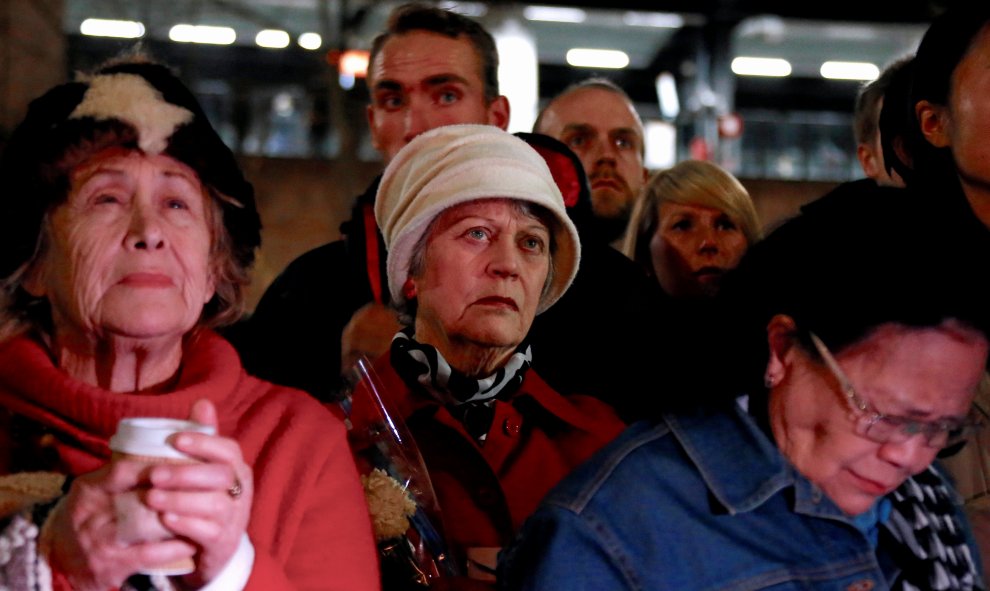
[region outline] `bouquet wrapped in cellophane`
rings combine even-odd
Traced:
[[[369,507],[380,555],[383,588],[387,591],[403,589],[428,589],[436,578],[460,575],[448,552],[441,522],[439,506],[420,452],[404,421],[384,391],[381,381],[367,358],[360,358],[352,369],[350,392],[339,401],[346,417],[351,448],[357,462]]]

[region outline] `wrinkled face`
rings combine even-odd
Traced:
[[[856,433],[850,408],[837,381],[823,362],[814,360],[798,347],[792,347],[785,362],[782,383],[771,392],[771,417],[778,446],[797,470],[814,483],[846,514],[856,515],[868,510],[876,500],[899,486],[906,478],[923,470],[933,461],[938,450],[927,446],[923,435],[916,435],[900,443],[878,443]],[[982,375],[987,353],[987,340],[977,332],[956,326],[918,329],[887,323],[857,343],[838,352],[835,357],[858,393],[881,413],[923,421],[964,418],[967,413]]]
[[[196,173],[189,167],[165,155],[150,156],[114,148],[101,153],[73,171],[68,199],[51,213],[49,248],[37,268],[32,271],[25,286],[32,294],[46,297],[51,304],[56,335],[78,335],[91,340],[113,335],[143,339],[180,338],[195,325],[215,286],[209,263],[211,241],[206,196]]]
[[[485,98],[480,59],[470,41],[464,36],[453,38],[426,31],[412,31],[391,37],[384,45],[369,68],[368,78],[371,100],[367,113],[373,144],[388,162],[408,143],[421,133],[440,126],[452,124],[492,124],[505,129],[508,123],[508,103],[502,96],[489,104]]]
[[[646,181],[647,175],[642,156],[643,142],[642,125],[632,106],[619,94],[599,88],[587,88],[571,92],[555,100],[543,114],[540,132],[560,140],[579,156],[591,184],[593,208],[596,216],[603,218],[627,219],[634,201]]]
[[[717,292],[724,274],[737,266],[748,247],[748,241],[739,226],[728,214],[717,209],[697,205],[663,202],[659,209],[659,223],[649,246],[655,274],[665,292],[674,297],[713,297]]]
[[[434,345],[445,355],[446,348],[464,342],[483,347],[514,349],[525,337],[534,319],[550,266],[550,231],[542,221],[522,211],[509,199],[486,199],[453,206],[442,213],[436,220],[427,238],[423,269],[420,276],[410,278],[417,300],[416,335],[418,340]]]

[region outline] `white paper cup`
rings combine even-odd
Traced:
[[[167,441],[170,436],[179,432],[199,432],[213,435],[216,431],[214,427],[184,420],[165,418],[136,417],[121,420],[116,431],[109,444],[113,454],[113,460],[126,459],[152,464],[181,464],[196,463],[194,459],[172,447]],[[118,540],[125,543],[149,542],[169,539],[174,537],[161,522],[159,514],[141,501],[139,489],[115,496]],[[192,573],[196,566],[191,557],[144,570],[142,574],[178,575]]]

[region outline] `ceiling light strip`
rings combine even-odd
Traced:
[[[879,67],[873,63],[863,62],[827,61],[822,64],[820,71],[821,76],[828,79],[866,81],[871,81],[879,77],[880,73]]]
[[[320,34],[313,32],[307,32],[300,35],[297,42],[300,47],[307,50],[317,50],[322,46],[323,42],[322,37]]]
[[[523,15],[526,20],[535,21],[555,22],[566,23],[583,23],[587,18],[587,13],[582,9],[566,7],[544,6],[535,5],[525,7],[523,11]]]
[[[143,36],[145,32],[145,27],[141,22],[92,18],[87,18],[80,24],[80,33],[87,36],[122,38],[139,38]]]
[[[233,44],[236,40],[236,33],[233,28],[228,27],[182,24],[177,24],[172,27],[169,32],[169,39],[175,42],[227,45]]]
[[[622,19],[624,24],[630,26],[659,28],[678,29],[685,25],[685,20],[681,15],[672,13],[648,12],[627,11],[623,15]]]
[[[791,75],[792,70],[791,64],[786,60],[778,58],[769,58],[740,56],[733,59],[731,63],[731,69],[736,75],[743,76],[784,77]]]
[[[630,64],[629,56],[623,51],[607,49],[577,48],[572,48],[566,52],[566,60],[569,65],[576,67],[611,69],[621,69],[626,67]]]
[[[290,40],[289,34],[285,31],[273,29],[267,29],[258,32],[255,38],[255,42],[259,47],[274,49],[282,49],[288,47]]]

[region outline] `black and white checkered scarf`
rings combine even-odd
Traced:
[[[932,591],[955,590],[969,591],[984,589],[976,564],[977,557],[972,556],[949,486],[934,468],[930,468],[908,479],[888,497],[892,504],[890,516],[882,525],[881,547],[888,547],[903,570],[891,589],[906,591]]]
[[[435,347],[417,342],[414,337],[414,329],[410,327],[398,332],[392,340],[390,358],[392,366],[407,385],[414,390],[424,391],[447,407],[464,425],[467,431],[480,443],[484,442],[494,416],[493,404],[496,399],[507,399],[518,390],[531,363],[531,348],[525,344],[521,345],[504,366],[488,377],[478,379],[469,377],[451,367]]]

